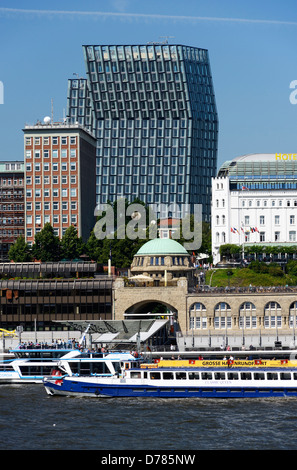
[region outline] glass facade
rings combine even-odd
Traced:
[[[297,190],[296,176],[297,170],[297,161],[292,160],[290,161],[276,159],[277,154],[253,154],[235,158],[234,160],[225,162],[218,171],[218,178],[229,177],[229,186],[231,191],[253,190],[257,191],[261,190],[265,191],[278,190]]]
[[[218,120],[209,61],[207,50],[179,45],[155,44],[129,46],[83,46],[88,79],[69,80],[67,116],[72,123],[77,121],[94,132],[97,139],[96,185],[97,204],[115,201],[118,197],[126,197],[130,202],[137,198],[148,204],[186,204],[192,209],[194,204],[202,204],[204,220],[210,220],[211,188],[211,178],[216,176]]]

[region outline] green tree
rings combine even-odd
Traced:
[[[60,243],[61,253],[61,258],[65,258],[71,260],[79,257],[84,251],[85,245],[81,237],[78,237],[78,233],[76,228],[74,226],[70,226],[65,232],[62,238]]]
[[[95,235],[93,229],[86,243],[85,247],[85,251],[88,256],[94,261],[99,262],[100,256],[101,258],[103,244],[103,240],[101,240],[97,239]]]
[[[32,253],[35,258],[44,262],[51,262],[60,260],[60,242],[59,237],[54,234],[54,230],[50,223],[46,223],[43,228],[40,232],[36,233],[35,240],[34,244],[32,248]]]
[[[15,262],[29,262],[33,259],[31,251],[29,246],[25,241],[24,237],[23,236],[19,236],[16,241],[10,248],[8,255],[10,260],[14,261]]]

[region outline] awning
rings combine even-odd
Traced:
[[[132,276],[128,278],[131,281],[153,281],[153,280],[150,276],[140,275],[134,275],[136,276]]]
[[[78,331],[83,332],[89,327],[88,334],[92,334],[92,343],[118,343],[131,343],[129,344],[137,343],[138,334],[140,338],[140,342],[145,342],[152,336],[165,326],[170,321],[167,319],[142,319],[140,320],[98,320],[87,322],[89,321],[69,321],[65,322],[61,321],[56,321],[57,323],[61,323],[67,326],[71,326]]]

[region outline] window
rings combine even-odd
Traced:
[[[275,215],[275,225],[279,225],[280,223],[280,216],[279,215]]]
[[[206,309],[205,305],[199,302],[193,304],[190,309],[190,329],[205,329],[207,328],[207,324]]]
[[[262,215],[260,217],[260,225],[265,225],[265,217],[266,216]]]
[[[295,215],[290,215],[290,225],[294,225],[295,223]]]
[[[273,301],[266,304],[264,310],[264,328],[277,328],[275,327],[281,328],[282,324],[281,309],[280,305],[276,302]]]
[[[260,232],[260,242],[265,242],[265,232]]]
[[[296,231],[289,231],[289,241],[294,242],[296,241]]]
[[[276,242],[280,241],[280,232],[275,232],[274,235],[274,241],[276,241]]]
[[[231,328],[232,325],[231,320],[231,310],[230,305],[224,302],[220,302],[215,306],[214,313],[214,328],[217,329],[222,329]]]

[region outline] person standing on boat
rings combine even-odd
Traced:
[[[233,356],[230,356],[227,361],[228,367],[228,368],[232,367],[233,361]]]

